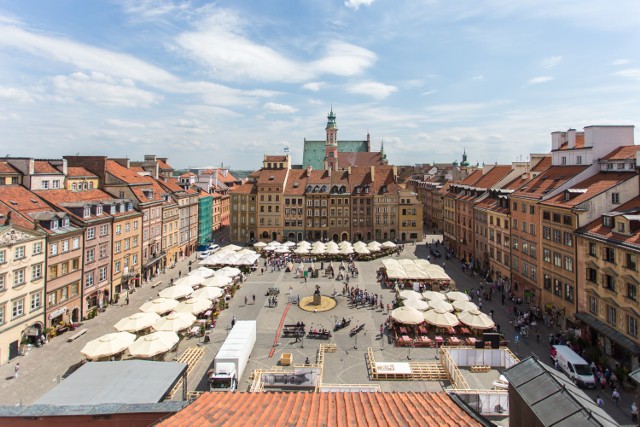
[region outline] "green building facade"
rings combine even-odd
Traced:
[[[213,228],[213,198],[210,196],[201,196],[199,199],[198,224],[198,245],[201,246],[208,244],[212,240]]]

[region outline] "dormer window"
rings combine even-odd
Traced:
[[[52,220],[50,223],[50,229],[53,230],[57,229],[59,225],[59,224],[58,220]]]
[[[96,205],[96,215],[101,215],[103,213],[103,209],[102,205],[98,205],[97,207]]]
[[[358,186],[356,186],[355,189],[356,194],[360,194],[361,190],[362,189]]]
[[[130,203],[127,203],[127,211],[131,211],[133,208],[133,207],[132,203],[128,202]]]
[[[617,231],[620,233],[625,233],[625,223],[623,222],[618,222],[617,227]]]
[[[603,219],[603,225],[606,227],[613,227],[614,223],[613,218],[612,218],[608,216],[604,216]]]
[[[570,193],[569,192],[565,192],[564,196],[564,200],[567,201],[569,201],[571,197]]]
[[[67,217],[63,218],[61,222],[62,222],[62,226],[64,227],[69,226],[69,218],[65,218]]]
[[[369,186],[365,186],[364,190],[365,192],[365,194],[369,194]]]
[[[83,217],[89,217],[91,214],[91,210],[90,206],[87,206],[84,208]]]
[[[126,204],[123,203],[119,204],[119,212],[125,212],[125,205]]]

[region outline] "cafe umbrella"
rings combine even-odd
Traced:
[[[117,332],[104,335],[94,340],[90,341],[82,348],[81,353],[88,359],[92,360],[111,356],[119,353],[125,350],[135,339],[135,335],[128,332]]]
[[[486,314],[476,309],[465,311],[458,313],[458,318],[461,322],[470,327],[476,329],[492,329],[495,325],[494,321]]]
[[[178,301],[174,299],[168,298],[157,298],[142,305],[139,309],[144,312],[152,312],[160,314],[168,312],[174,309],[178,305]]]
[[[398,323],[409,325],[416,325],[424,322],[424,318],[422,312],[412,307],[402,306],[391,311],[391,315],[392,319]]]
[[[145,329],[151,326],[161,318],[157,313],[151,312],[138,312],[124,318],[117,322],[114,326],[118,331],[135,332]]]
[[[445,310],[439,309],[432,309],[424,312],[424,320],[428,323],[435,326],[440,327],[452,327],[458,325],[459,321],[457,317],[453,314]]]
[[[178,335],[174,332],[168,331],[159,331],[139,338],[128,347],[132,357],[151,358],[155,356],[166,352],[170,350],[178,343],[179,339]]]
[[[160,318],[153,326],[154,331],[171,331],[176,332],[181,330],[186,329],[193,325],[196,320],[196,318],[193,314],[184,312],[172,312],[167,316]]]

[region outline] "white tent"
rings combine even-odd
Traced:
[[[404,306],[414,308],[421,311],[425,311],[429,309],[430,308],[430,304],[426,301],[421,300],[417,299],[408,299],[403,302]]]
[[[286,241],[288,242],[283,243],[283,246],[289,247],[290,248],[296,246],[296,243],[295,243],[291,241]]]
[[[428,323],[435,326],[440,327],[452,327],[458,325],[459,321],[457,317],[453,314],[445,310],[439,309],[433,309],[425,312],[424,315],[424,320]]]
[[[447,299],[451,301],[459,301],[457,300],[466,301],[470,301],[470,296],[465,293],[457,291],[452,291],[447,293],[446,292]]]
[[[304,255],[309,253],[309,246],[298,246],[294,251],[294,253],[301,255]]]
[[[180,299],[188,296],[193,293],[193,289],[191,286],[183,285],[174,285],[176,286],[171,286],[159,292],[159,296],[163,298]]]
[[[455,310],[454,309],[453,305],[448,302],[444,300],[433,300],[429,302],[431,308],[436,309],[440,309],[448,312],[452,312]]]
[[[191,327],[196,320],[196,317],[192,314],[184,312],[173,312],[168,315],[159,319],[153,326],[154,331],[168,331],[177,332],[184,329]]]
[[[174,332],[166,331],[160,331],[139,338],[129,346],[129,352],[133,357],[150,358],[170,350],[178,343],[179,339],[178,335]]]
[[[194,274],[192,275],[188,275],[177,279],[174,283],[175,286],[182,286],[193,287],[201,285],[206,279],[202,276],[198,274]]]
[[[354,246],[354,249],[357,254],[363,255],[367,255],[371,253],[371,251],[365,246],[357,246],[359,247]]]
[[[264,248],[267,244],[263,242],[260,241],[253,244],[253,246],[254,248],[259,249],[259,250]]]
[[[447,300],[446,295],[440,292],[432,291],[427,291],[423,292],[423,297],[427,299],[428,301],[435,300]]]
[[[168,298],[157,298],[142,305],[139,309],[144,312],[152,312],[160,314],[165,313],[174,309],[178,305],[178,301],[174,299]]]
[[[128,332],[117,332],[104,335],[94,340],[90,341],[82,348],[81,353],[90,360],[97,359],[114,355],[123,351],[135,340],[135,335]]]
[[[189,272],[189,276],[194,275],[194,276],[198,276],[198,275],[206,279],[207,278],[212,277],[214,274],[214,270],[204,267],[198,267],[198,268],[190,273]]]
[[[398,246],[394,243],[390,241],[387,241],[383,243],[382,242],[381,246],[386,249],[396,248],[394,247]]]
[[[224,293],[222,289],[218,287],[203,287],[203,288],[196,290],[192,295],[193,298],[202,298],[212,300],[220,298]]]
[[[118,331],[135,332],[145,329],[153,325],[160,317],[157,313],[151,312],[138,312],[124,318],[117,322],[114,326]]]
[[[175,307],[174,311],[179,312],[185,312],[194,314],[198,314],[203,312],[207,310],[212,307],[212,303],[210,300],[202,298],[192,298],[181,302]]]
[[[424,322],[424,317],[421,311],[411,307],[403,306],[391,311],[391,317],[397,322],[404,324],[408,324],[412,325],[419,324]]]
[[[223,288],[230,285],[233,281],[231,277],[224,275],[218,275],[208,279],[204,282],[204,286],[206,287],[210,287]]]
[[[461,322],[470,327],[476,329],[492,329],[495,325],[494,321],[487,315],[476,309],[472,309],[474,310],[465,311],[458,313],[458,318]]]

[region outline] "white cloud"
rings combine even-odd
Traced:
[[[364,82],[353,84],[346,87],[346,91],[350,93],[369,96],[375,99],[383,99],[387,97],[391,94],[397,91],[397,87],[373,81],[364,81]]]
[[[550,57],[544,58],[542,61],[542,67],[546,69],[548,69],[552,68],[556,66],[562,61],[563,57],[561,56],[552,56]]]
[[[324,84],[323,82],[310,82],[303,85],[302,88],[307,90],[316,92],[319,91]]]
[[[249,79],[260,81],[295,82],[312,79],[320,75],[327,74],[343,76],[350,76],[358,74],[372,66],[377,56],[369,50],[342,41],[333,41],[320,45],[325,47],[325,51],[318,59],[307,62],[297,60],[273,47],[257,43],[244,34],[244,28],[250,25],[232,11],[217,10],[202,21],[197,30],[180,34],[176,39],[177,44],[182,48],[195,60],[207,66],[215,77],[219,79],[245,81]]]
[[[421,93],[422,96],[426,96],[431,95],[437,93],[437,91],[435,90],[428,90]]]
[[[612,62],[611,65],[617,66],[630,64],[631,62],[631,60],[627,59],[617,59]]]
[[[614,73],[614,75],[624,77],[635,79],[640,79],[640,68],[632,68],[628,69],[625,69]]]
[[[295,113],[299,110],[293,106],[282,104],[269,102],[265,104],[263,108],[268,112],[275,113]]]
[[[25,90],[13,88],[8,87],[0,86],[0,99],[5,99],[13,101],[26,103],[31,102],[34,100],[31,94]]]
[[[136,88],[133,82],[115,78],[96,72],[89,74],[78,72],[67,76],[58,75],[52,79],[55,95],[57,100],[64,102],[79,100],[84,100],[102,106],[143,107],[148,107],[159,102],[162,97],[147,91]]]
[[[535,77],[528,80],[527,83],[532,85],[535,84],[539,84],[548,82],[554,79],[553,78],[552,76],[538,76],[540,77]]]
[[[141,129],[147,127],[142,123],[136,122],[117,119],[109,119],[105,121],[109,125],[115,127],[127,129]]]
[[[133,15],[137,17],[154,18],[165,15],[174,14],[177,12],[187,10],[189,6],[189,2],[176,2],[169,0],[125,0],[121,2],[125,13]]]
[[[371,6],[374,0],[346,0],[345,2],[345,6],[352,9],[357,11],[360,7],[361,6]]]

